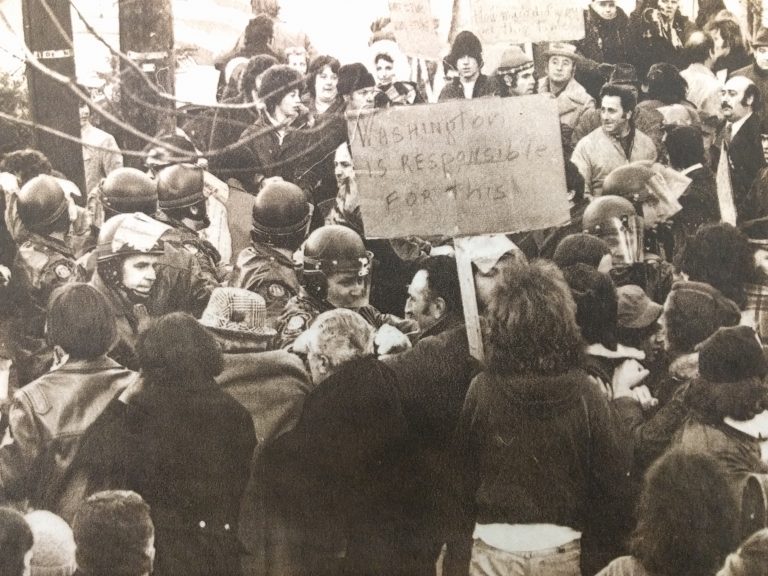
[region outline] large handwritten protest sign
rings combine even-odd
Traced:
[[[483,42],[492,43],[500,42],[509,43],[574,40],[583,38],[585,34],[583,11],[587,3],[582,0],[472,0],[472,30],[480,37]]]
[[[398,45],[407,56],[436,60],[441,58],[443,46],[439,38],[436,23],[431,12],[429,0],[389,0],[390,19]]]
[[[465,235],[533,230],[562,225],[569,220],[562,148],[556,103],[549,94],[512,98],[492,98],[454,101],[430,105],[394,107],[348,119],[362,214],[367,236],[390,238],[412,235]]]

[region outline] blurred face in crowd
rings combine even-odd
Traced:
[[[624,135],[629,129],[629,120],[631,116],[631,112],[625,112],[622,105],[620,96],[613,96],[607,95],[602,98],[600,111],[601,123],[602,127],[606,134],[616,137]]]
[[[301,105],[300,92],[297,88],[286,94],[276,107],[275,112],[275,116],[278,120],[294,118],[298,116]]]
[[[719,29],[713,29],[710,34],[714,42],[714,53],[715,59],[726,55],[730,52],[730,48],[726,46],[723,38],[720,33]]]
[[[354,178],[354,168],[348,146],[345,142],[337,148],[334,161],[334,170],[337,183],[340,186],[344,185],[345,183]]]
[[[372,109],[374,106],[374,102],[376,91],[376,87],[367,87],[355,91],[351,93],[348,99],[348,110],[353,110]]]
[[[442,307],[439,305],[440,299],[433,298],[428,285],[428,272],[425,270],[419,270],[414,276],[408,288],[408,297],[405,307],[405,314],[406,318],[414,320],[418,323],[421,331],[426,331],[437,323],[442,315]]]
[[[369,302],[370,280],[369,275],[361,276],[355,271],[339,272],[329,275],[327,280],[328,282],[327,301],[338,308],[347,308],[354,309],[367,306]]]
[[[747,78],[740,76],[735,76],[728,80],[721,91],[721,107],[722,113],[726,120],[731,122],[735,122],[743,118],[752,111],[751,105],[753,98],[751,97],[745,101],[744,96],[746,88],[752,84]]]
[[[646,357],[645,359],[647,363],[652,363],[659,359],[664,350],[664,332],[661,324],[658,320],[648,327],[642,329],[641,337],[642,337],[639,348],[645,353]]]
[[[463,55],[457,59],[457,68],[460,79],[468,82],[476,79],[479,74],[479,63],[474,57],[467,55]]]
[[[754,49],[754,55],[755,61],[758,67],[763,70],[768,70],[768,46],[756,46]]]
[[[488,272],[482,272],[479,268],[474,270],[474,276],[476,295],[479,309],[483,310],[491,300],[493,290],[497,284],[504,278],[504,273],[508,270],[518,266],[519,258],[514,252],[506,252]]]
[[[318,100],[325,102],[331,102],[336,98],[338,93],[337,90],[338,78],[337,74],[333,72],[330,66],[325,66],[317,75],[315,81],[315,93]]]
[[[504,74],[503,79],[507,85],[511,94],[517,96],[535,94],[536,80],[533,67],[519,71],[516,76],[516,80],[514,74]]]
[[[288,66],[293,68],[303,75],[306,75],[307,71],[307,61],[305,56],[301,54],[289,54],[287,61]]]
[[[139,296],[148,297],[151,289],[156,279],[155,265],[159,262],[159,255],[140,254],[126,257],[122,266],[122,285],[128,290]]]
[[[658,11],[661,16],[668,21],[671,21],[674,17],[679,5],[679,0],[658,0]]]
[[[79,116],[81,128],[86,126],[89,122],[90,118],[90,111],[89,107],[81,102],[79,108]]]
[[[762,247],[756,249],[753,256],[756,271],[758,272],[758,275],[764,279],[768,279],[768,246]]]
[[[602,18],[606,20],[611,20],[615,18],[617,14],[616,1],[614,0],[596,0],[591,3],[592,9]]]
[[[556,55],[550,57],[548,61],[547,73],[550,81],[559,84],[564,84],[570,81],[574,73],[574,63],[572,59],[564,56]]]
[[[394,63],[385,58],[381,57],[376,62],[376,77],[379,85],[386,85],[394,82]]]

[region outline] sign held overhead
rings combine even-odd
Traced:
[[[584,38],[585,32],[583,11],[587,3],[581,0],[471,0],[473,24],[471,28],[485,43],[509,43],[566,41]]]

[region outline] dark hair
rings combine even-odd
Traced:
[[[651,66],[646,77],[646,82],[648,87],[647,98],[658,100],[668,105],[679,103],[686,99],[686,95],[688,86],[686,81],[681,75],[677,67],[667,62],[659,62]]]
[[[749,420],[768,406],[768,389],[759,377],[752,377],[735,382],[723,383],[711,382],[699,376],[691,382],[687,391],[685,400],[688,407],[696,412],[697,416],[702,422],[713,425],[718,425],[726,416],[741,421]]]
[[[248,22],[244,34],[244,46],[246,51],[253,49],[262,47],[266,45],[272,40],[274,31],[274,23],[272,19],[265,14],[259,14]]]
[[[43,153],[34,149],[24,149],[10,152],[5,155],[0,163],[0,171],[14,174],[20,180],[20,187],[33,178],[42,174],[47,175],[51,175],[53,170],[51,163]]]
[[[752,110],[760,110],[762,107],[762,96],[760,91],[757,85],[752,81],[745,89],[741,104],[745,106],[750,105],[749,102],[750,97],[753,98],[751,105]]]
[[[137,348],[140,367],[148,383],[164,386],[182,387],[187,381],[194,382],[206,381],[221,373],[223,369],[223,359],[221,351],[214,337],[188,313],[176,312],[156,319],[139,337]]]
[[[722,10],[726,9],[726,7],[723,0],[699,0],[698,4],[699,6],[698,13],[695,22],[697,29],[704,29],[709,22]]]
[[[424,270],[427,274],[427,286],[432,298],[442,297],[446,304],[447,311],[456,313],[463,314],[463,308],[456,261],[453,257],[444,255],[428,257],[419,267],[418,270]]]
[[[723,40],[723,45],[733,50],[744,49],[746,47],[740,26],[737,22],[729,18],[722,18],[716,17],[707,24],[704,31],[710,34],[717,29]]]
[[[152,572],[152,558],[147,549],[150,540],[154,534],[154,528],[148,504],[136,492],[111,490],[93,494],[79,508],[73,520],[73,534],[76,545],[76,562],[79,569],[90,576],[112,575],[117,576],[135,576]]]
[[[6,507],[0,507],[0,573],[4,576],[23,576],[25,569],[24,557],[33,545],[33,534],[23,515],[13,509]]]
[[[117,336],[115,315],[106,298],[96,288],[84,283],[71,283],[60,287],[53,292],[49,300],[46,321],[47,339],[51,345],[58,345],[74,359],[95,359],[107,353],[113,345]]]
[[[300,92],[304,89],[304,79],[302,75],[292,67],[282,64],[278,64],[267,69],[261,77],[261,83],[259,87],[258,96],[263,103],[268,113],[272,114],[283,99],[292,91],[297,90]]]
[[[680,169],[685,169],[698,163],[705,164],[705,157],[703,139],[703,135],[700,127],[694,126],[674,126],[668,131],[666,141],[666,147],[671,166]]]
[[[374,64],[377,64],[380,59],[382,59],[392,64],[394,64],[394,60],[393,58],[389,53],[385,52],[379,52],[381,53],[377,53],[374,59]]]
[[[637,98],[632,90],[622,85],[612,84],[605,84],[600,91],[600,102],[606,96],[620,97],[622,108],[625,113],[634,111],[637,105]]]
[[[610,277],[587,264],[580,263],[571,266],[563,270],[563,275],[569,286],[577,306],[576,319],[582,335],[588,344],[600,343],[610,350],[616,350],[618,340],[618,299],[615,287]]]
[[[529,374],[556,375],[574,368],[581,362],[584,344],[576,320],[576,306],[561,272],[553,263],[541,260],[502,269],[502,278],[496,285],[484,312],[483,336],[488,371],[498,374]]]
[[[726,576],[763,576],[768,573],[768,528],[764,528],[752,534],[752,535],[744,541],[737,551],[729,555],[720,573]]]
[[[753,277],[753,253],[746,235],[734,226],[724,223],[703,225],[687,244],[682,257],[681,269],[689,276],[690,280],[709,284],[733,301],[741,308],[746,302],[745,285]]]
[[[689,453],[679,449],[673,449],[657,460],[646,474],[637,512],[638,521],[630,543],[631,552],[648,572],[662,576],[698,576],[715,573],[727,555],[737,543],[739,504],[735,499],[724,471],[715,459],[705,454]]]
[[[279,62],[274,56],[266,54],[260,54],[249,59],[245,69],[240,79],[240,92],[246,101],[252,101],[252,91],[255,91],[256,80],[259,76],[272,66],[279,64]]]
[[[325,67],[328,66],[334,74],[338,74],[341,64],[337,59],[329,55],[319,55],[310,64],[307,73],[307,89],[313,99],[316,96],[315,89],[316,78]]]
[[[703,63],[709,58],[714,48],[714,41],[711,35],[707,32],[695,31],[686,42],[684,50],[685,61],[689,63]]]

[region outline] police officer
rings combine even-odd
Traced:
[[[89,208],[93,205],[92,214],[93,223],[99,228],[104,221],[118,214],[139,212],[152,216],[157,212],[158,204],[157,182],[148,175],[135,168],[123,167],[113,171],[103,179],[93,193],[93,200],[89,194]],[[99,218],[98,211],[102,211]]]
[[[172,245],[188,252],[195,257],[212,291],[223,279],[223,273],[220,278],[218,267],[222,257],[212,244],[200,238],[197,233],[211,225],[207,213],[204,191],[204,168],[190,164],[174,164],[160,170],[157,175],[157,186],[159,210],[156,216],[158,220],[174,228],[174,232],[165,239]]]
[[[418,324],[411,320],[405,320],[389,314],[383,314],[369,304],[371,283],[370,276],[374,255],[365,249],[362,238],[350,228],[339,225],[328,225],[315,230],[307,239],[303,249],[301,275],[301,289],[298,295],[291,298],[277,323],[278,345],[284,348],[291,346],[295,340],[321,312],[339,307],[352,309],[358,312],[372,325],[384,333],[391,335],[394,328],[402,334],[417,334]],[[406,347],[407,342],[400,340]]]
[[[608,195],[594,199],[585,209],[582,219],[582,227],[584,232],[601,238],[610,246],[613,263],[610,275],[617,286],[633,284],[641,286],[651,299],[662,304],[671,289],[673,279],[673,271],[671,265],[655,254],[644,252],[644,228],[643,219],[637,215],[635,207],[628,199],[618,196]]]
[[[45,318],[48,299],[55,288],[66,283],[85,280],[84,270],[76,264],[74,254],[68,241],[70,226],[69,202],[62,187],[56,179],[47,175],[40,175],[28,181],[17,194],[16,209],[18,217],[26,230],[23,243],[19,245],[12,269],[13,292],[17,300],[17,311],[12,331],[13,346],[20,384],[25,384],[39,376],[49,368],[52,358],[44,337]]]
[[[172,230],[169,225],[158,222],[141,213],[129,214],[120,214],[106,221],[101,229],[96,250],[96,271],[91,280],[91,284],[108,298],[117,319],[118,341],[111,351],[110,356],[121,364],[131,369],[138,369],[138,361],[135,350],[138,334],[146,325],[150,317],[147,305],[157,277],[156,267],[164,255],[163,236]]]
[[[244,249],[238,256],[231,283],[232,287],[243,288],[258,293],[264,298],[267,308],[267,321],[270,327],[274,326],[290,298],[298,295],[300,287],[293,256],[307,236],[313,213],[313,206],[306,199],[304,192],[294,184],[280,180],[270,179],[258,194],[253,205],[251,238],[252,245]]]

